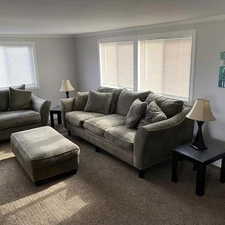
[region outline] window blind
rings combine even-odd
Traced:
[[[133,89],[133,56],[133,42],[108,42],[106,43],[101,43],[100,46],[100,58],[101,80],[101,85],[103,86],[120,87],[124,87],[129,89]]]
[[[33,53],[33,46],[22,46],[18,45],[6,46],[0,44],[0,88],[2,88],[12,86],[16,86],[22,84],[26,84],[26,87],[36,87],[37,85],[37,81],[36,72]]]
[[[145,40],[139,41],[139,79],[138,90],[150,90],[157,93],[163,94],[168,96],[181,98],[188,101],[190,85],[191,61],[192,38],[183,38],[181,39],[167,39],[149,40]]]

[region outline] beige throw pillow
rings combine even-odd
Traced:
[[[146,102],[143,102],[138,99],[136,99],[132,104],[127,114],[125,123],[128,128],[136,128],[139,122],[146,110],[147,104]]]
[[[89,91],[87,103],[85,107],[84,111],[91,112],[101,113],[105,114],[109,114],[110,110],[111,103],[112,97],[112,93],[102,93],[95,91]]]
[[[32,107],[31,91],[22,90],[18,89],[15,89],[10,87],[9,90],[9,106],[10,110],[18,110],[31,109]]]
[[[155,101],[153,101],[149,103],[146,110],[144,118],[142,119],[141,120],[138,126],[138,127],[157,122],[164,120],[168,119],[167,118],[167,116],[165,114],[157,104]]]
[[[88,98],[88,92],[77,92],[77,93],[74,99],[73,110],[74,111],[83,111],[86,105]]]

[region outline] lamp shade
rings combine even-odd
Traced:
[[[67,92],[74,91],[75,90],[70,81],[71,80],[62,80],[61,87],[59,91],[62,92]]]
[[[215,120],[215,118],[211,110],[209,100],[203,99],[197,99],[194,104],[191,110],[187,115],[186,117],[193,120],[202,121],[211,121]]]

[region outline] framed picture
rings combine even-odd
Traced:
[[[219,76],[218,87],[223,88],[225,88],[225,66],[220,66],[219,71]]]
[[[221,66],[219,68],[219,76],[218,87],[223,88],[225,88],[225,52],[221,52],[220,55],[221,62]]]

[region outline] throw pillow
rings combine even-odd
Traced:
[[[111,114],[115,113],[118,99],[120,94],[122,90],[122,89],[117,88],[101,87],[96,90],[99,92],[112,93],[112,99],[110,108],[110,112]]]
[[[152,93],[150,93],[147,98],[146,101],[148,104],[153,101],[157,101],[156,102],[158,105],[166,115],[169,118],[174,116],[182,111],[183,105],[184,104],[183,101],[169,98],[156,94]]]
[[[9,89],[7,88],[0,90],[0,111],[7,111],[9,107]],[[23,89],[25,89],[25,85],[24,84],[16,87],[14,88],[19,89],[25,90]]]
[[[146,110],[144,118],[142,119],[141,120],[138,126],[138,127],[147,125],[148,124],[158,122],[164,120],[168,119],[167,118],[167,116],[165,114],[157,104],[155,101],[153,101],[149,103]]]
[[[77,93],[74,100],[73,107],[73,111],[83,111],[86,105],[88,98],[88,92],[77,92]]]
[[[112,97],[112,93],[102,93],[94,91],[89,91],[87,103],[85,107],[84,111],[91,112],[93,112],[107,114],[110,112],[110,108]]]
[[[143,102],[138,99],[136,99],[132,104],[130,108],[126,117],[125,123],[128,128],[136,128],[139,122],[146,110],[147,104],[146,102]]]
[[[146,98],[150,92],[149,91],[145,92],[137,92],[126,90],[128,89],[123,89],[119,96],[119,100],[118,98],[116,113],[121,115],[126,116],[130,108],[130,107],[134,100],[139,99],[142,101],[145,101]]]
[[[9,90],[9,106],[10,110],[18,110],[31,109],[31,105],[32,101],[31,96],[31,92],[29,91],[24,90],[16,89],[10,87]]]

